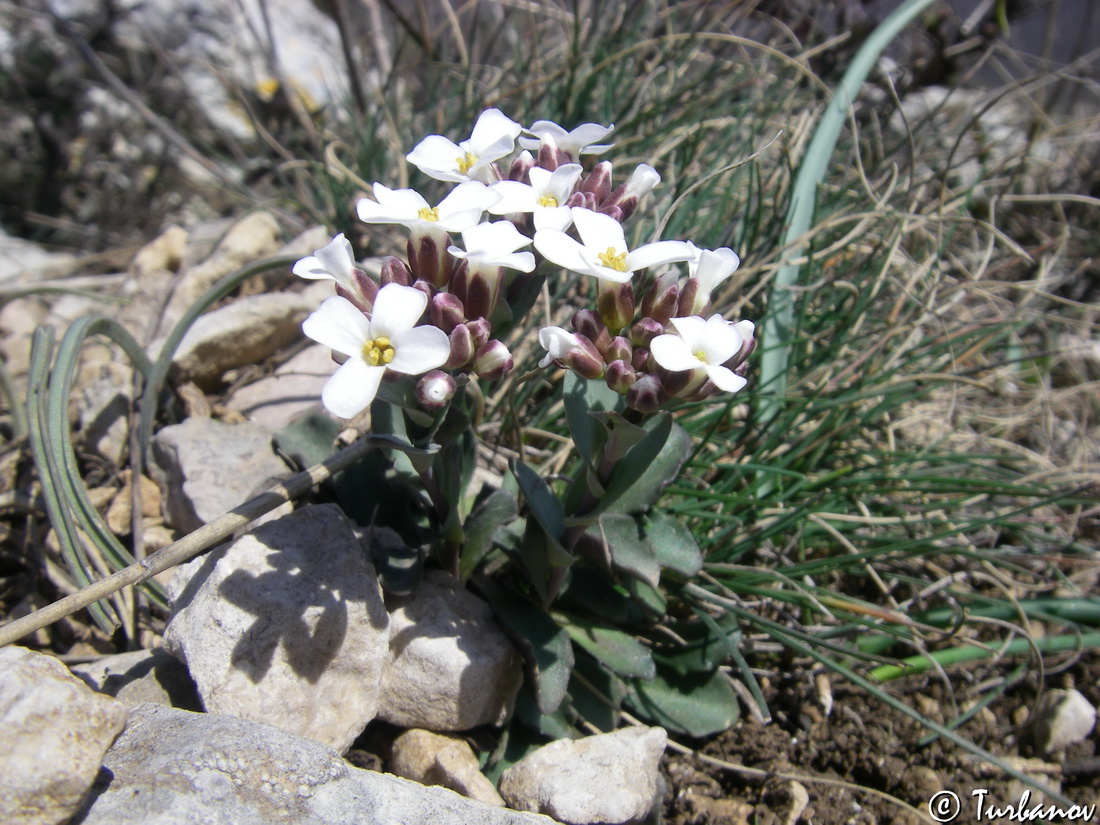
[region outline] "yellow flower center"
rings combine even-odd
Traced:
[[[604,266],[619,272],[627,272],[626,261],[627,252],[617,253],[614,248],[609,246],[606,251],[598,254],[598,260]]]
[[[545,195],[538,198],[538,205],[544,207],[555,208],[559,206],[558,200],[550,195]]]
[[[467,174],[470,168],[474,166],[477,162],[478,158],[467,151],[462,157],[456,158],[457,169],[460,174]]]
[[[395,356],[395,350],[391,345],[388,337],[382,336],[372,340],[368,340],[364,343],[362,353],[364,361],[371,366],[385,366],[392,362]]]
[[[706,363],[706,353],[702,350],[698,350],[691,353],[700,361]]]
[[[418,210],[418,218],[423,221],[434,222],[438,221],[439,219],[438,207],[425,207]]]

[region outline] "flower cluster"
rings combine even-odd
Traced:
[[[717,391],[735,392],[745,386],[744,364],[755,343],[751,321],[730,322],[715,314],[705,318],[713,290],[739,266],[738,256],[728,249],[704,250],[687,241],[665,240],[629,249],[622,224],[660,181],[659,173],[641,163],[621,186],[612,186],[612,163],[602,160],[586,172],[581,157],[605,152],[612,128],[587,123],[571,131],[545,120],[525,129],[494,108],[481,113],[469,139],[456,144],[442,135],[427,136],[406,157],[427,176],[456,186],[435,206],[413,189],[393,190],[378,182],[356,208],[364,223],[401,225],[409,231],[406,259],[386,258],[377,283],[355,264],[350,242],[342,235],[293,267],[300,277],[334,279],[337,291],[302,325],[306,335],[347,357],[325,388],[322,399],[330,412],[351,418],[371,403],[387,371],[421,377],[415,394],[420,404],[429,409],[445,406],[456,390],[455,374],[473,373],[484,379],[497,379],[514,367],[509,349],[494,334],[523,307],[512,302],[534,276],[539,259],[597,280],[596,308],[577,311],[570,331],[557,327],[542,328],[538,339],[547,353],[540,365],[555,363],[590,379],[601,378],[640,414],[652,413],[673,398],[698,399]],[[644,269],[651,272],[636,309],[635,275]],[[671,264],[686,265],[687,275],[666,267]]]

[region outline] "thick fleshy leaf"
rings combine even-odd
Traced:
[[[325,300],[318,309],[303,321],[302,326],[303,331],[309,338],[346,356],[361,359],[363,345],[370,337],[370,322],[357,307],[345,298],[338,296],[333,296]]]
[[[384,336],[393,339],[398,333],[412,329],[423,314],[429,300],[424,292],[414,288],[392,283],[382,287],[375,298],[370,325],[370,337],[374,338]]]
[[[670,433],[657,457],[650,463],[647,471],[623,493],[621,497],[608,508],[609,512],[639,513],[649,508],[659,497],[667,485],[677,477],[691,450],[691,436],[679,424],[673,423]]]
[[[649,473],[651,466],[664,447],[672,432],[673,422],[671,416],[666,413],[650,419],[647,434],[628,451],[624,458],[617,462],[612,469],[605,488],[605,493],[599,505],[593,513],[603,512],[632,487],[640,482]]]
[[[634,516],[622,514],[605,514],[599,518],[598,524],[589,529],[589,533],[605,541],[615,568],[633,575],[655,588],[660,582],[660,569],[655,550],[640,530],[640,525]]]
[[[657,512],[646,521],[644,526],[646,539],[655,552],[657,562],[662,566],[686,577],[695,576],[702,568],[704,557],[693,535],[681,521],[662,512]]]
[[[398,332],[392,336],[391,341],[395,354],[393,361],[387,365],[390,370],[410,375],[419,375],[442,366],[446,363],[450,356],[450,341],[446,333],[436,327],[426,325]]]
[[[642,716],[674,733],[697,737],[707,736],[727,730],[736,722],[740,714],[740,707],[737,695],[723,673],[715,672],[708,676],[681,677],[659,668],[655,679],[649,681],[635,680],[633,693],[626,698],[626,703]]]
[[[601,449],[606,438],[606,431],[601,422],[591,416],[591,412],[612,412],[619,405],[623,397],[613,391],[601,380],[588,380],[569,370],[563,381],[563,400],[570,433],[580,455],[589,466],[594,466],[596,451]],[[540,344],[543,338],[540,330]]]
[[[460,562],[460,575],[463,580],[467,579],[493,548],[493,535],[518,517],[518,503],[515,495],[508,491],[499,489],[494,491],[472,510],[464,525],[465,541]]]
[[[683,338],[674,334],[663,334],[655,337],[650,344],[650,351],[657,364],[666,369],[675,372],[698,368],[704,365],[689,347]]]
[[[573,642],[613,671],[627,677],[651,678],[657,673],[649,649],[630,634],[580,616],[555,613],[554,617],[564,626]]]
[[[550,537],[559,542],[564,530],[564,512],[560,501],[547,484],[530,466],[514,460],[510,464],[510,468],[518,483],[532,514]]]
[[[341,418],[350,419],[362,412],[374,398],[385,371],[385,367],[372,367],[360,358],[349,358],[326,383],[322,391],[322,401],[326,409]]]

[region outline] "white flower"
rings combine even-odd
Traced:
[[[313,255],[303,258],[296,262],[292,268],[294,274],[307,279],[331,279],[350,290],[357,290],[358,286],[354,275],[355,263],[351,244],[342,232],[336,236],[329,244],[315,251]]]
[[[465,250],[454,246],[448,247],[448,252],[455,257],[466,259],[471,271],[487,271],[502,267],[514,269],[524,272],[531,272],[535,266],[535,258],[531,252],[515,252],[519,248],[530,244],[531,240],[517,230],[512,222],[506,221],[489,222],[483,223],[461,232]]]
[[[603,281],[626,283],[631,279],[634,271],[675,261],[686,261],[693,257],[692,245],[682,241],[661,241],[644,245],[632,250],[627,249],[624,232],[620,223],[610,216],[580,207],[572,207],[571,215],[581,239],[580,243],[558,229],[545,229],[535,232],[534,243],[537,250],[550,261],[572,271],[595,276]]]
[[[431,207],[419,193],[410,189],[392,190],[379,183],[372,185],[376,201],[363,198],[357,203],[357,212],[359,219],[367,223],[393,223],[405,226],[415,234],[439,234],[465,231],[479,222],[484,211],[498,200],[500,196],[478,181],[467,181],[454,188],[437,206]]]
[[[730,248],[721,248],[714,250],[696,249],[696,258],[689,261],[689,276],[698,279],[698,287],[692,307],[692,313],[699,313],[709,302],[713,291],[737,269],[740,263],[739,257]]]
[[[471,180],[488,181],[492,179],[491,165],[513,151],[516,139],[522,127],[496,109],[488,109],[479,116],[470,138],[458,144],[441,135],[428,135],[405,158],[429,176],[438,180],[457,182]]]
[[[572,351],[579,351],[583,349],[576,335],[560,327],[543,327],[539,333],[539,343],[548,353],[539,361],[539,366],[544,368],[550,365],[555,360],[559,361],[564,360]]]
[[[540,167],[532,167],[529,171],[530,185],[515,181],[502,181],[494,184],[489,188],[500,196],[500,200],[488,208],[491,213],[499,215],[518,213],[532,213],[535,229],[555,229],[564,231],[572,221],[569,207],[565,205],[583,171],[579,164],[564,164],[552,172]]]
[[[352,418],[367,407],[375,396],[386,369],[409,375],[418,375],[441,366],[450,358],[450,343],[446,333],[434,326],[415,326],[427,306],[427,296],[419,290],[393,283],[381,287],[375,299],[370,320],[348,300],[338,296],[327,299],[302,325],[305,335],[349,358],[328,381],[322,391],[322,401],[327,409],[341,418]]]
[[[583,124],[568,132],[561,126],[549,120],[540,120],[524,131],[534,136],[533,138],[520,137],[519,142],[522,148],[532,151],[537,150],[545,138],[549,137],[557,147],[572,157],[576,158],[583,154],[600,154],[612,148],[613,144],[594,145],[614,131],[614,126],[604,126],[592,123]]]
[[[677,333],[657,335],[650,344],[650,351],[657,364],[673,372],[688,370],[703,369],[712,383],[722,391],[737,392],[747,384],[747,380],[723,365],[739,352],[744,341],[743,326],[729,323],[716,313],[708,319],[692,316],[670,319]]]
[[[652,166],[645,164],[639,164],[632,173],[630,178],[625,186],[621,199],[634,198],[640,199],[651,192],[661,180],[661,176]]]

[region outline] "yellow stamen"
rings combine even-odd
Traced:
[[[555,208],[559,206],[558,201],[553,196],[545,195],[538,198],[538,205],[544,207]]]
[[[699,350],[692,353],[699,361],[706,363],[706,354],[703,350]]]
[[[418,210],[418,218],[423,221],[434,222],[438,221],[439,219],[438,207],[425,207]]]
[[[606,251],[598,254],[598,260],[604,266],[619,272],[627,272],[626,261],[627,252],[616,253],[615,249],[609,246]]]
[[[364,361],[371,366],[385,366],[392,362],[395,356],[395,350],[391,345],[388,337],[381,336],[372,340],[368,340],[364,343],[362,353]]]
[[[468,152],[466,152],[463,157],[456,158],[457,169],[459,173],[464,175],[468,173],[469,169],[477,163],[478,158]]]

